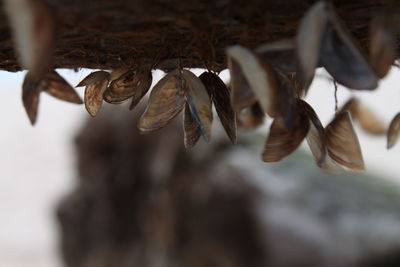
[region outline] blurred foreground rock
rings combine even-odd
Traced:
[[[236,146],[229,145],[226,137],[215,133],[210,144],[200,143],[192,150],[186,151],[183,146],[181,123],[176,123],[154,134],[140,135],[136,128],[137,112],[126,112],[116,106],[105,111],[97,118],[89,121],[77,138],[79,180],[76,190],[64,199],[57,212],[61,228],[61,250],[67,267],[129,267],[134,266],[167,267],[171,266],[200,267],[247,267],[252,266],[285,267],[334,267],[400,266],[400,186],[388,181],[357,175],[330,176],[315,168],[312,161],[301,151],[281,163],[271,165],[260,162],[252,145],[258,142],[256,137],[241,136],[239,140],[252,140]]]

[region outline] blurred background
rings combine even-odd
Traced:
[[[62,102],[42,93],[40,100],[38,121],[34,128],[30,124],[21,103],[21,85],[24,73],[14,73],[0,72],[2,87],[0,91],[1,128],[0,141],[0,266],[17,267],[59,267],[63,266],[59,242],[60,228],[55,218],[56,209],[62,198],[75,188],[78,182],[76,151],[74,139],[89,117],[84,107]],[[237,166],[254,170],[257,174],[253,181],[255,186],[267,190],[290,190],[273,187],[281,184],[276,178],[282,176],[316,177],[323,181],[329,177],[316,167],[307,146],[303,144],[300,151],[288,157],[283,163],[269,164],[261,162],[260,156],[265,138],[257,138],[251,145],[251,153],[242,146],[231,147],[232,153],[230,163]],[[382,137],[374,137],[364,133],[356,126],[367,169],[364,174],[338,174],[346,178],[353,176],[357,179],[367,179],[396,188],[400,182],[400,163],[400,145],[386,151],[386,139]],[[339,106],[345,103],[350,96],[357,95],[372,109],[378,114],[387,125],[400,109],[400,74],[398,69],[394,68],[376,91],[356,93],[339,86],[338,95]],[[334,87],[324,72],[319,72],[319,77],[315,79],[306,99],[314,108],[325,126],[330,121],[334,113]],[[60,74],[74,86],[91,71],[85,70],[73,71],[69,70],[59,70]],[[393,236],[393,231],[397,233],[400,226],[388,223],[376,226],[380,237]],[[267,136],[268,125],[271,121],[267,120],[266,125],[255,132],[257,136]],[[155,71],[153,83],[163,76],[161,72]],[[222,72],[221,76],[226,82],[229,78],[227,72]],[[210,144],[201,143],[200,146],[213,146],[213,139]],[[82,89],[78,88],[79,93],[83,95]],[[214,125],[219,124],[215,118]],[[100,113],[108,111],[104,108]],[[371,239],[377,237],[371,234]]]

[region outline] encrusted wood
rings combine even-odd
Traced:
[[[180,57],[182,67],[204,67],[217,71],[226,68],[225,47],[238,44],[253,48],[265,42],[294,36],[300,19],[315,1],[297,0],[278,1],[274,0],[217,0],[209,1],[195,0],[189,1],[167,0],[99,0],[95,1],[83,0],[48,0],[57,20],[56,26],[57,32],[55,67],[74,69],[82,68],[109,69],[124,67],[148,66],[165,70],[170,70],[176,68]],[[368,43],[368,27],[373,13],[389,5],[396,9],[400,4],[394,1],[362,0],[338,0],[332,1],[338,13],[358,41],[362,48],[366,51]],[[0,1],[0,70],[17,71],[21,69],[16,59],[7,21]]]

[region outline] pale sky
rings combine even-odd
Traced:
[[[0,91],[0,130],[0,216],[1,220],[0,231],[0,266],[17,267],[56,267],[60,265],[57,255],[57,231],[53,216],[53,210],[59,199],[72,188],[75,177],[72,139],[85,118],[89,117],[84,107],[59,101],[42,93],[38,120],[36,127],[31,127],[21,102],[21,85],[23,73],[14,73],[0,72],[2,87]],[[347,98],[353,93],[359,95],[370,107],[376,111],[387,125],[395,114],[400,111],[400,74],[398,69],[394,69],[385,80],[381,81],[380,88],[373,92],[354,93],[340,86],[338,91],[339,105],[345,103]],[[368,172],[385,174],[394,179],[399,179],[400,167],[400,144],[390,151],[386,150],[386,139],[369,136],[357,128]],[[316,110],[325,126],[334,115],[334,88],[331,82],[321,79],[317,79],[310,90],[307,100]],[[64,70],[59,72],[73,85],[75,85],[90,72],[83,70],[78,73]],[[228,73],[224,72],[222,76],[226,81]],[[161,75],[158,71],[154,80]],[[82,95],[82,88],[77,91]]]

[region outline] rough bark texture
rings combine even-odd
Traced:
[[[133,67],[146,65],[165,70],[176,68],[180,57],[182,67],[205,67],[218,71],[226,68],[225,49],[228,45],[240,44],[253,48],[267,41],[293,37],[296,31],[299,20],[315,0],[287,0],[283,1],[269,0],[194,0],[190,1],[176,0],[100,0],[96,1],[84,0],[48,0],[57,20],[57,34],[55,68],[82,68],[109,69],[127,66]],[[332,1],[346,24],[364,49],[367,48],[369,22],[372,14],[390,3],[396,8],[400,5],[394,1],[372,0],[335,0]],[[0,7],[0,70],[20,71],[19,63],[17,63],[9,30],[5,16]]]

